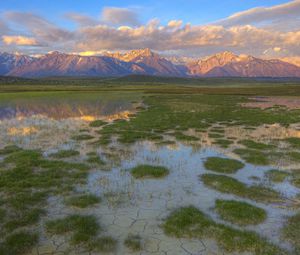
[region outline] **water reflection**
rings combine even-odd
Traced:
[[[47,96],[43,94],[33,97],[30,96],[21,98],[17,97],[12,98],[11,100],[0,100],[0,120],[17,118],[18,119],[26,118],[37,115],[58,120],[69,118],[80,118],[87,121],[91,121],[102,116],[114,115],[123,112],[132,110],[133,106],[129,98],[120,97],[116,95],[114,96],[103,94],[95,93],[73,94],[67,95],[69,94],[62,93],[55,96],[51,95]],[[3,95],[0,98],[3,99]]]

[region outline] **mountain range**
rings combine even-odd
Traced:
[[[124,53],[117,52],[113,53],[104,53],[100,56],[82,56],[74,54],[68,54],[55,51],[38,57],[34,57],[18,54],[0,53],[0,75],[22,77],[34,77],[67,76],[99,76],[103,77],[108,76],[121,76],[133,74],[160,76],[183,77],[300,77],[300,66],[277,59],[266,60],[247,55],[238,55],[227,51],[210,56],[202,59],[198,59],[167,57],[162,56],[148,49],[141,49],[139,50],[134,50]]]

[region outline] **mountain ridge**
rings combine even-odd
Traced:
[[[179,60],[170,61],[173,58],[167,58],[147,48],[122,53],[118,52],[111,53],[107,52],[99,56],[83,56],[76,54],[71,54],[54,51],[38,57],[33,57],[25,55],[6,53],[0,53],[0,75],[23,77],[32,78],[37,77],[60,76],[79,76],[104,77],[109,76],[116,77],[128,75],[148,75],[159,76],[182,77],[300,77],[300,67],[290,63],[277,59],[271,59],[267,60],[248,55],[237,55],[229,51],[221,52],[204,58],[194,59],[187,59],[185,63]]]

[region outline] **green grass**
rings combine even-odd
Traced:
[[[46,231],[50,234],[60,235],[67,234],[71,234],[71,244],[83,244],[87,243],[97,236],[98,232],[101,230],[100,226],[97,221],[96,217],[89,215],[86,216],[74,214],[74,215],[67,216],[64,218],[48,221],[46,224]]]
[[[39,222],[40,218],[46,213],[44,209],[36,208],[31,208],[33,209],[28,209],[23,211],[19,211],[19,214],[15,215],[16,216],[9,220],[4,224],[4,228],[8,231],[10,232],[21,227],[30,226],[30,225],[34,225]]]
[[[279,193],[269,188],[261,186],[249,186],[239,181],[234,178],[222,175],[208,174],[202,174],[201,179],[205,185],[218,191],[224,193],[232,194],[237,196],[254,200],[259,202],[268,203],[277,202],[282,200]]]
[[[81,141],[94,139],[94,137],[88,134],[82,134],[74,136],[71,138],[74,140]]]
[[[20,149],[5,155],[3,163],[6,171],[0,171],[0,190],[2,197],[2,205],[6,210],[6,214],[0,227],[5,230],[0,240],[4,240],[11,231],[19,231],[25,228],[38,225],[46,212],[47,202],[47,198],[51,195],[63,194],[72,191],[75,185],[86,183],[87,172],[90,168],[84,164],[78,163],[73,163],[56,160],[50,160],[43,157],[42,152],[35,150],[25,150]]]
[[[300,237],[300,213],[297,214],[289,218],[285,227],[283,228],[282,233],[283,237],[293,245],[295,250],[294,251],[295,253],[293,254],[299,254],[300,252],[300,241],[299,243]]]
[[[286,138],[284,141],[288,142],[292,147],[296,148],[300,148],[300,138],[296,137],[289,137],[291,138]]]
[[[236,172],[244,167],[244,165],[242,162],[232,159],[216,157],[209,157],[204,164],[205,168],[209,170],[221,173],[225,173],[229,174],[236,173]]]
[[[252,140],[242,140],[238,142],[243,145],[249,149],[260,150],[268,150],[276,148],[274,147],[276,146],[272,145],[256,142]]]
[[[261,223],[265,221],[267,217],[267,213],[262,209],[249,204],[245,202],[243,202],[232,200],[223,200],[217,199],[215,205],[215,209],[216,211],[220,216],[223,220],[242,226],[249,225],[256,225]]]
[[[6,146],[2,149],[0,149],[0,155],[5,155],[13,153],[21,150],[21,148],[15,145],[10,145]]]
[[[105,162],[97,155],[93,156],[95,155],[92,155],[88,157],[87,162],[93,165],[96,165],[101,166],[105,165]]]
[[[186,135],[180,132],[175,132],[174,135],[177,140],[182,141],[197,141],[200,139],[194,136]]]
[[[6,237],[3,243],[0,243],[0,255],[13,255],[24,254],[31,251],[34,246],[38,243],[38,236],[37,234],[25,231],[20,231],[11,234]]]
[[[66,204],[69,205],[76,207],[83,208],[89,207],[99,203],[101,202],[101,199],[97,196],[90,194],[83,194],[85,195],[80,195],[74,196],[66,200]]]
[[[292,174],[292,179],[291,181],[293,185],[299,188],[300,188],[300,170],[294,170]]]
[[[235,149],[233,152],[238,155],[247,162],[256,165],[268,165],[270,162],[267,155],[263,152],[255,150],[249,149]]]
[[[134,252],[139,251],[142,249],[142,244],[141,237],[139,235],[135,235],[129,234],[126,239],[125,238],[124,244],[128,249]]]
[[[288,176],[289,176],[291,175],[287,172],[274,169],[270,170],[265,173],[265,176],[269,181],[277,183],[283,182]]]
[[[213,144],[216,144],[223,148],[228,148],[232,143],[233,145],[233,141],[225,139],[215,139],[215,141],[213,141]]]
[[[249,252],[256,255],[275,255],[286,254],[284,251],[272,244],[267,242],[265,239],[261,238],[254,232],[240,230],[221,224],[216,223],[209,217],[193,206],[188,207],[184,207],[176,210],[169,215],[162,226],[164,230],[165,234],[179,238],[183,238],[214,239],[221,248],[228,253],[236,253]]]
[[[167,168],[160,166],[143,165],[139,165],[139,166],[133,168],[131,171],[132,176],[138,179],[145,178],[162,178],[168,175],[169,174],[169,170]]]
[[[50,155],[50,157],[56,158],[59,159],[72,157],[80,155],[80,153],[78,151],[74,150],[63,150],[59,151],[56,153]]]
[[[100,127],[107,124],[107,123],[101,120],[96,120],[89,123],[90,128],[91,127]]]
[[[117,241],[113,238],[109,236],[105,236],[97,238],[88,244],[88,249],[94,251],[102,253],[113,253],[116,249],[117,245]]]

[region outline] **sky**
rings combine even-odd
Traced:
[[[227,50],[239,54],[247,54],[267,58],[295,58],[300,56],[300,0],[241,0],[174,0],[170,1],[154,0],[146,0],[142,1],[128,0],[119,1],[113,0],[53,0],[49,1],[33,0],[1,0],[0,9],[0,51],[15,52],[32,55],[45,53],[56,50],[68,53],[76,53],[84,55],[90,55],[99,54],[104,51],[123,51],[142,48],[149,48],[155,51],[165,54],[194,57],[201,57]]]

